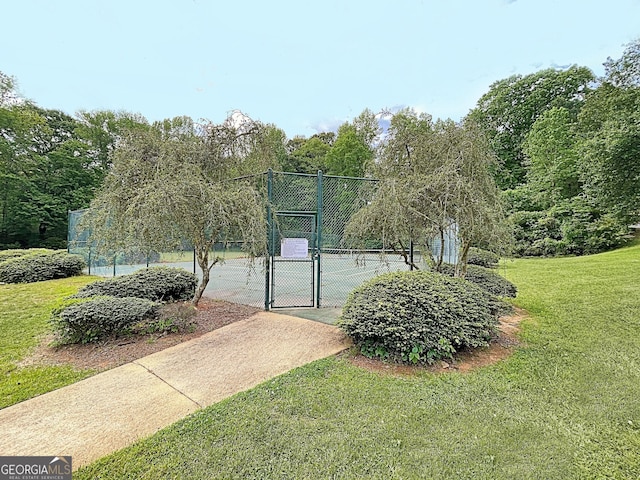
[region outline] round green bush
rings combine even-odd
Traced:
[[[132,326],[141,322],[157,317],[161,304],[145,299],[130,297],[121,298],[111,297],[97,297],[82,301],[75,300],[75,302],[52,311],[51,323],[61,343],[90,343],[108,337],[116,337],[129,332]]]
[[[475,285],[458,278],[451,278],[434,272],[424,271],[386,273],[365,283],[351,293],[343,310],[339,325],[353,340],[365,355],[391,359],[396,361],[414,363],[431,363],[438,359],[449,358],[460,349],[486,346],[495,333],[498,320],[495,306],[484,291]]]
[[[477,285],[489,293],[496,296],[503,297],[515,298],[517,293],[517,287],[512,283],[503,277],[494,272],[493,270],[475,265],[468,265],[466,274],[464,279]],[[446,275],[453,277],[455,272],[455,266],[448,264],[441,265],[441,272]]]
[[[470,247],[467,258],[467,263],[470,265],[476,265],[487,268],[493,268],[497,267],[500,257],[496,254],[492,252],[474,247]]]
[[[65,278],[82,274],[85,263],[83,259],[76,255],[69,254],[63,251],[55,251],[45,252],[39,251],[35,253],[28,253],[24,255],[11,257],[5,260],[0,262],[0,282],[11,283],[29,283],[61,278]]]
[[[98,281],[85,286],[75,296],[79,298],[84,298],[105,295],[117,297],[134,297],[143,298],[154,301],[184,301],[193,298],[198,281],[197,276],[181,268],[161,267],[152,267],[147,269],[142,269],[130,274]]]

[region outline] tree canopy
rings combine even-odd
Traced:
[[[469,113],[469,118],[482,127],[499,162],[499,167],[496,173],[498,183],[501,188],[512,188],[525,182],[526,173],[525,156],[522,147],[527,134],[535,122],[545,111],[555,107],[565,108],[574,119],[595,77],[587,67],[573,66],[565,70],[548,69],[524,76],[515,75],[491,84],[489,91],[480,98],[476,107]]]
[[[273,130],[236,112],[220,124],[207,123],[197,124],[187,117],[180,117],[155,123],[147,130],[134,129],[128,132],[117,145],[113,154],[113,165],[107,176],[103,187],[92,202],[87,225],[92,229],[93,237],[103,249],[126,251],[134,246],[146,251],[173,248],[185,241],[192,243],[203,277],[194,297],[194,303],[198,303],[208,283],[210,270],[220,258],[208,258],[215,242],[240,241],[251,259],[263,252],[266,247],[266,227],[265,206],[257,189],[248,179],[236,179],[243,175],[261,171],[274,165],[272,152]]]
[[[499,193],[491,172],[494,158],[477,126],[471,122],[457,123],[450,120],[433,122],[431,116],[404,109],[393,116],[385,138],[381,144],[374,175],[381,180],[372,203],[353,216],[347,227],[347,236],[356,242],[372,238],[382,238],[387,245],[395,249],[409,262],[407,251],[410,242],[420,246],[424,252],[432,252],[432,239],[439,239],[442,246],[446,233],[456,231],[460,244],[460,253],[457,261],[458,273],[464,275],[468,251],[471,246],[482,246],[497,249],[506,248],[509,241],[509,235],[505,225]],[[432,259],[433,268],[439,270],[443,262],[443,247]]]

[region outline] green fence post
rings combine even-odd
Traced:
[[[68,224],[67,233],[67,253],[72,253],[70,252],[71,236],[70,228],[71,224],[71,210],[68,210],[68,214],[67,221],[68,219],[67,226]]]
[[[320,308],[321,298],[321,249],[322,233],[323,211],[323,174],[321,170],[318,170],[317,179],[317,202],[316,219],[317,223],[316,234],[316,268],[317,266],[316,275],[316,308]]]
[[[273,194],[272,188],[273,178],[273,170],[269,167],[267,174],[267,243],[267,254],[265,260],[265,310],[269,310],[271,305],[271,263],[273,252],[273,223],[271,207]]]

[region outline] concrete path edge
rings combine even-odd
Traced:
[[[0,410],[0,456],[71,455],[74,470],[150,435],[196,411],[300,366],[337,353],[349,347],[351,342],[338,327],[295,317],[268,312],[261,312],[251,317],[119,367],[103,372],[71,385]]]

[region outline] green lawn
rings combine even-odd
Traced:
[[[525,344],[510,359],[468,374],[422,375],[410,377],[391,377],[363,371],[336,357],[312,363],[201,411],[147,439],[80,470],[73,478],[146,478],[251,478],[544,479],[640,479],[640,245],[600,255],[580,258],[520,260],[506,263],[501,271],[521,289],[516,304],[530,311],[533,317],[524,322],[521,337]]]
[[[37,366],[21,367],[17,365],[38,343],[40,338],[49,331],[47,321],[52,308],[63,298],[74,293],[82,286],[97,279],[97,277],[81,276],[72,278],[25,284],[12,284],[0,285],[0,409],[5,407],[74,382],[94,373],[90,370],[78,371],[69,366]]]

